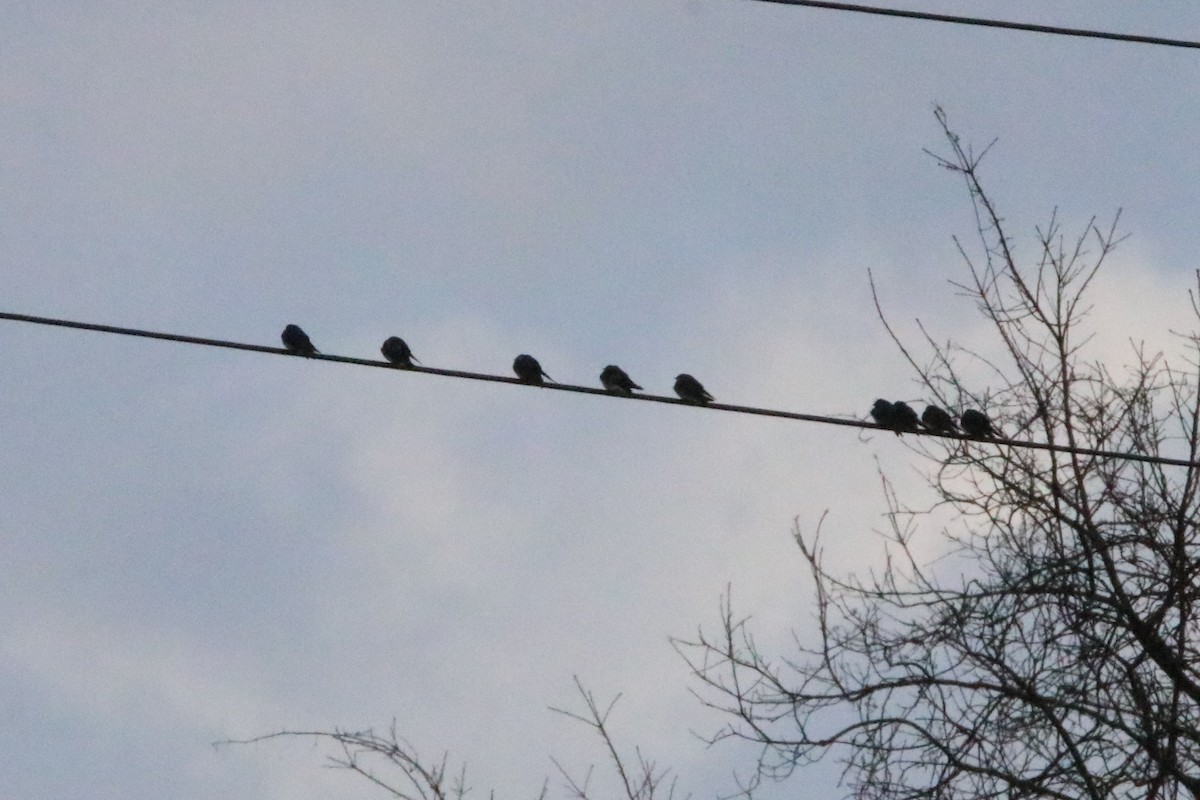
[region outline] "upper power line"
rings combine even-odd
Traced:
[[[728,412],[887,431],[897,429],[864,420],[712,402],[697,403],[678,398],[648,394],[614,393],[606,389],[561,383],[532,383],[518,378],[466,371],[413,365],[399,371],[422,373],[457,378],[505,383],[631,400],[692,406]],[[106,325],[4,312],[0,312],[0,319],[209,346],[295,357],[296,353],[283,348]],[[1183,459],[1144,454],[1076,447],[991,436],[985,439],[946,431],[905,429],[910,434],[1007,445],[1014,447],[1188,467],[1200,467],[1200,463]],[[308,358],[340,363],[397,370],[396,364],[385,361],[319,353],[314,350]]]
[[[951,23],[1026,31],[1050,34],[1195,49],[1200,48],[1200,42],[1195,41],[1054,26],[923,12],[821,0],[755,0],[760,2],[809,7]]]

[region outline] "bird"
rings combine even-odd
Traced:
[[[714,400],[713,396],[708,393],[700,382],[690,374],[678,374],[673,389],[681,399],[687,402],[703,405]]]
[[[957,428],[952,417],[943,409],[934,405],[927,405],[921,416],[921,421],[925,426],[929,430],[936,433],[953,433],[957,432]]]
[[[381,348],[381,352],[387,361],[399,367],[412,367],[415,358],[410,348],[404,340],[399,337],[393,336],[385,340]]]
[[[527,354],[519,354],[513,362],[513,369],[521,382],[536,385],[543,385],[543,378],[553,381],[543,370],[536,358]]]
[[[613,393],[632,397],[632,390],[637,389],[641,391],[642,387],[636,384],[623,369],[615,365],[607,365],[600,374],[600,381],[606,390]]]
[[[312,343],[308,336],[298,325],[288,324],[280,335],[285,348],[290,353],[307,357],[311,357],[320,352]]]
[[[903,401],[895,401],[892,406],[892,417],[893,429],[898,435],[903,432],[917,432],[921,430],[921,425],[916,411]]]
[[[963,412],[960,418],[961,427],[966,434],[974,438],[987,438],[996,436],[996,431],[991,421],[983,412],[973,409],[968,409]]]
[[[894,415],[893,404],[886,400],[880,398],[875,400],[870,412],[870,415],[876,424],[885,427],[891,428]]]

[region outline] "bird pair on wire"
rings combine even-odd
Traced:
[[[625,371],[616,365],[607,365],[600,374],[601,385],[609,392],[624,396],[633,396],[633,390],[643,390],[641,386],[635,383]],[[674,390],[681,399],[687,402],[703,405],[715,399],[704,388],[697,379],[688,374],[679,374],[675,381]],[[543,384],[543,378],[553,380],[550,376],[543,371],[539,362],[531,355],[521,354],[514,361],[513,368],[521,382],[538,385]]]
[[[312,357],[320,352],[312,343],[307,334],[298,325],[290,324],[284,328],[281,337],[285,348],[288,352],[306,357]],[[381,348],[381,352],[387,361],[397,366],[406,367],[412,367],[417,360],[406,342],[398,336],[392,336],[385,340]]]
[[[903,401],[890,402],[883,399],[876,399],[870,413],[871,418],[880,426],[892,430],[898,435],[907,432],[920,432],[924,430],[935,433],[958,433],[960,424],[963,433],[974,438],[994,438],[997,434],[991,421],[983,412],[973,409],[967,409],[961,415],[957,424],[947,411],[935,405],[928,405],[919,417],[914,409]]]

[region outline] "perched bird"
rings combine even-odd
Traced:
[[[699,381],[689,374],[678,374],[673,389],[681,399],[688,402],[703,405],[716,399],[707,392]]]
[[[543,371],[541,366],[535,358],[525,353],[517,356],[513,363],[513,369],[521,382],[536,385],[543,385],[543,378],[554,380]]]
[[[871,410],[870,415],[877,425],[891,428],[893,423],[894,411],[893,404],[881,398],[875,400]]]
[[[937,433],[952,433],[957,432],[957,428],[952,417],[943,409],[937,406],[932,405],[928,405],[925,409],[921,416],[921,420],[925,427],[931,431]]]
[[[961,414],[960,421],[961,427],[966,434],[974,438],[987,438],[996,436],[996,432],[991,421],[983,412],[973,409],[968,409]]]
[[[607,365],[600,374],[600,380],[605,389],[610,392],[627,396],[632,396],[632,390],[637,389],[641,391],[642,387],[633,382],[626,372],[616,365]]]
[[[284,346],[292,354],[310,357],[320,352],[312,343],[306,333],[298,325],[288,324],[280,335]]]
[[[892,406],[892,415],[893,429],[898,435],[903,432],[917,432],[921,430],[919,418],[915,410],[911,408],[908,404],[902,401],[895,401]]]
[[[397,366],[404,367],[412,367],[415,358],[411,350],[405,341],[399,337],[393,336],[385,340],[381,348],[381,352],[387,361]]]

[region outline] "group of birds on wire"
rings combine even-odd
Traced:
[[[877,399],[869,413],[873,420],[879,425],[894,431],[898,435],[907,432],[918,432],[925,431],[941,434],[955,434],[962,433],[973,438],[995,438],[998,434],[990,419],[981,411],[974,409],[964,410],[957,422],[945,409],[935,405],[928,405],[919,417],[914,409],[902,400],[892,402],[882,399]]]
[[[600,374],[601,383],[607,391],[631,397],[634,390],[640,390],[644,388],[634,382],[624,370],[615,365],[607,365]],[[410,368],[419,363],[408,344],[400,337],[392,336],[385,340],[380,349],[383,356],[390,363],[398,367]],[[521,382],[533,385],[542,385],[545,380],[554,381],[543,369],[536,358],[527,354],[519,354],[513,362],[513,370]],[[309,357],[321,353],[298,325],[288,324],[282,332],[281,338],[286,351],[301,356]],[[674,390],[681,399],[696,404],[707,404],[715,399],[696,378],[688,374],[679,374],[676,379]]]
[[[964,410],[957,422],[946,410],[930,404],[920,416],[906,402],[877,399],[869,413],[875,423],[900,435],[907,432],[919,433],[925,431],[941,434],[961,434],[980,439],[997,437],[997,432],[991,421],[983,412],[973,409]],[[675,392],[683,401],[703,406],[715,399],[694,376],[683,373],[677,376],[673,388]],[[396,367],[410,368],[419,363],[408,344],[401,337],[391,336],[384,341],[380,349],[385,359]],[[615,365],[607,365],[600,374],[600,380],[606,391],[631,397],[634,390],[642,390],[624,370]],[[554,381],[544,370],[536,358],[527,354],[519,354],[511,365],[520,382],[542,386],[545,380]],[[303,330],[295,324],[288,324],[280,335],[285,349],[295,355],[310,357],[320,353]]]

